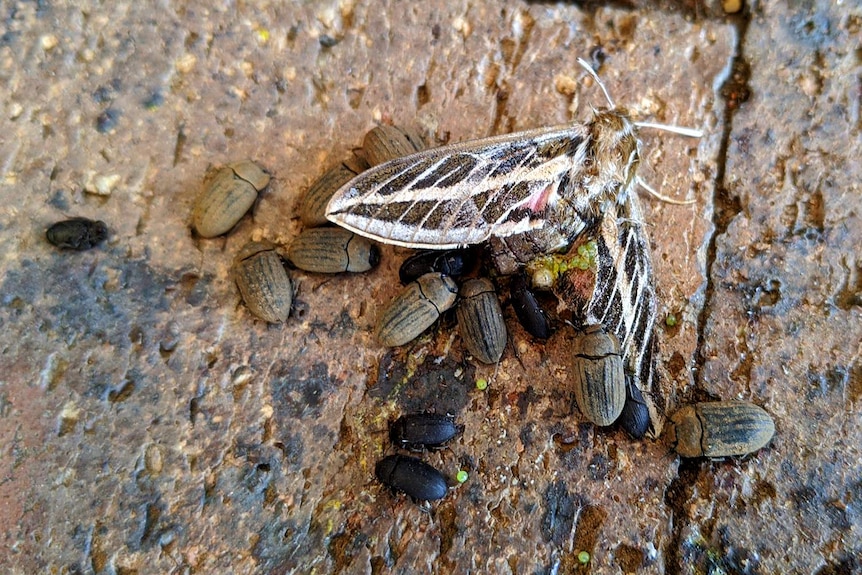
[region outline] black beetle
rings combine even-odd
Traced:
[[[430,413],[418,413],[400,416],[390,427],[390,438],[393,443],[403,448],[418,451],[425,449],[439,449],[463,432],[464,427],[455,423],[452,417]]]
[[[417,500],[435,500],[443,498],[447,494],[448,488],[446,477],[433,467],[416,458],[402,455],[391,455],[378,462],[375,468],[375,475],[383,483],[394,490],[402,492]]]
[[[535,295],[529,290],[525,278],[520,274],[513,277],[510,290],[513,308],[524,329],[533,336],[540,339],[548,339],[551,334],[549,322]]]
[[[46,236],[49,242],[59,248],[81,251],[89,249],[99,244],[108,237],[108,229],[105,223],[101,221],[96,221],[81,217],[76,217],[58,222],[50,226],[46,232]]]
[[[622,411],[617,421],[622,428],[631,436],[636,439],[642,439],[650,427],[650,418],[647,406],[641,391],[634,383],[631,378],[626,376],[626,400]]]
[[[474,250],[462,249],[458,250],[430,250],[417,253],[403,262],[399,270],[399,276],[401,283],[405,285],[430,272],[439,272],[451,277],[459,277],[474,266],[476,261],[476,254]]]

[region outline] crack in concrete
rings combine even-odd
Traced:
[[[724,80],[719,92],[724,104],[724,124],[719,147],[713,199],[713,220],[714,230],[707,243],[705,269],[706,281],[703,304],[696,321],[697,339],[694,366],[694,388],[696,394],[703,391],[703,366],[707,359],[703,352],[706,340],[706,328],[716,291],[712,270],[716,262],[718,238],[726,234],[730,223],[742,210],[739,197],[732,194],[725,184],[728,153],[733,124],[734,112],[748,96],[749,90],[748,86],[749,66],[745,58],[745,43],[751,16],[745,12],[735,23],[737,34],[737,43],[732,57],[730,73]],[[681,462],[676,477],[669,484],[665,494],[665,500],[672,517],[671,535],[665,547],[665,566],[669,573],[682,572],[684,559],[681,555],[683,548],[683,532],[689,523],[685,511],[692,494],[691,487],[697,482],[702,467],[700,459]]]
[[[731,222],[742,210],[739,197],[731,194],[725,184],[727,158],[734,113],[739,104],[734,95],[726,93],[725,87],[739,81],[733,77],[739,74],[739,70],[744,70],[746,84],[748,66],[744,57],[745,38],[749,22],[748,17],[737,21],[738,43],[733,56],[731,75],[726,79],[721,91],[725,101],[725,121],[718,154],[715,182],[713,222],[715,229],[710,238],[707,246],[705,267],[706,273],[706,286],[704,296],[704,302],[697,319],[698,338],[695,353],[695,388],[702,388],[702,367],[706,360],[703,354],[705,342],[705,328],[716,288],[712,272],[717,257],[717,239],[725,234]]]

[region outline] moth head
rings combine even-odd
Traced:
[[[619,195],[624,196],[631,188],[635,180],[640,157],[636,128],[626,111],[618,107],[612,110],[599,109],[590,123],[591,138],[594,143],[594,161],[598,178],[610,189],[614,189]]]

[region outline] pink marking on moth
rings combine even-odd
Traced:
[[[541,213],[545,211],[549,200],[553,192],[553,185],[549,184],[539,192],[534,194],[529,197],[526,205],[529,210],[535,213]]]

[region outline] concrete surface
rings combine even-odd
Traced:
[[[0,127],[2,280],[0,316],[0,568],[9,573],[834,573],[862,571],[862,423],[858,412],[862,393],[862,262],[859,257],[862,72],[859,41],[862,11],[858,3],[756,3],[727,18],[715,4],[490,2],[260,2],[223,5],[114,2],[71,5],[12,1],[3,4],[0,64],[4,98]],[[678,320],[659,332],[659,364],[669,405],[712,398],[746,399],[764,407],[776,420],[777,434],[767,449],[740,459],[680,462],[661,442],[635,442],[619,431],[599,431],[582,421],[568,388],[570,333],[563,329],[546,343],[531,340],[506,309],[511,341],[497,370],[466,358],[451,318],[404,349],[383,350],[370,335],[379,305],[397,291],[397,269],[408,250],[384,248],[382,266],[369,274],[331,277],[293,272],[297,293],[294,314],[284,326],[265,326],[242,308],[228,271],[234,253],[251,238],[288,244],[299,228],[295,205],[311,182],[350,151],[377,121],[417,126],[441,143],[586,118],[604,99],[575,63],[599,46],[607,56],[599,72],[617,102],[649,120],[704,128],[701,141],[644,130],[644,178],[668,196],[697,200],[685,207],[642,198],[651,233],[661,316]],[[401,413],[429,409],[456,414],[467,430],[449,449],[421,456],[451,476],[463,468],[470,478],[428,510],[386,490],[373,479],[374,462],[389,452],[386,425]],[[251,157],[275,178],[250,215],[226,238],[198,241],[189,231],[190,208],[209,168]],[[84,253],[59,252],[45,241],[44,231],[52,222],[74,215],[105,220],[112,232],[108,243]],[[492,380],[486,392],[474,389],[479,376]]]

